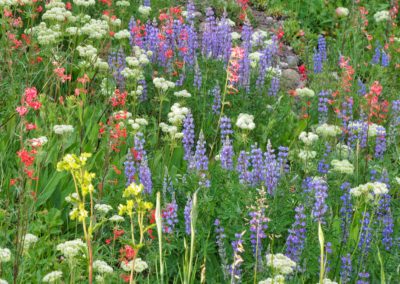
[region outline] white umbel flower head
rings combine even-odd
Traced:
[[[316,133],[324,137],[334,137],[341,133],[342,133],[342,131],[340,127],[335,125],[331,125],[324,123],[316,128]]]
[[[9,283],[5,280],[4,279],[0,279],[0,284],[7,284]],[[1,6],[1,5],[0,4],[0,6]]]
[[[300,150],[299,154],[298,155],[299,158],[304,161],[310,160],[315,158],[317,153],[315,152],[317,151],[305,150]]]
[[[131,35],[130,36],[130,32],[126,29],[122,29],[124,30],[121,30],[114,34],[114,38],[119,39],[119,40],[122,39],[129,39]]]
[[[268,278],[265,280],[259,281],[258,284],[284,284],[285,280],[285,279],[283,275],[276,275],[276,276],[272,278]]]
[[[336,159],[331,161],[332,169],[332,171],[347,174],[353,174],[354,172],[354,166],[347,160],[336,160]]]
[[[240,113],[237,120],[236,125],[238,127],[241,129],[246,130],[252,130],[255,128],[254,117],[253,115],[248,114],[244,113]]]
[[[337,7],[335,11],[337,16],[340,17],[347,17],[349,14],[349,10],[347,8],[343,7]]]
[[[144,16],[147,16],[145,17],[149,16],[149,15],[151,11],[151,7],[141,5],[140,7],[139,5],[138,12]]]
[[[112,208],[110,205],[104,204],[96,204],[94,208],[97,211],[102,214],[106,214],[113,209]]]
[[[0,263],[2,263],[9,262],[11,259],[11,251],[7,248],[1,248],[0,246]]]
[[[134,261],[132,260],[128,262],[122,261],[121,263],[121,267],[124,271],[128,272],[132,270],[132,266],[134,270],[134,271],[138,273],[140,273],[147,269],[148,268],[148,264],[140,258],[136,258]]]
[[[104,261],[100,260],[97,260],[93,262],[93,269],[99,273],[102,274],[109,274],[113,273],[113,268],[110,266]]]
[[[354,196],[354,197],[358,197],[362,196],[366,198],[368,200],[373,200],[375,195],[375,198],[388,193],[388,189],[386,184],[385,183],[377,182],[368,182],[370,183],[363,184],[356,187],[350,189],[350,194]]]
[[[87,7],[95,5],[95,0],[73,0],[73,3],[77,5],[78,6]]]
[[[43,277],[42,281],[46,283],[53,283],[57,281],[62,278],[63,273],[60,271],[53,271],[47,274]]]
[[[180,90],[182,91],[174,92],[174,96],[178,97],[182,97],[187,98],[191,97],[191,94],[186,90]]]
[[[327,278],[325,278],[324,280],[323,278],[322,284],[338,284],[338,283]]]
[[[108,219],[110,220],[108,221],[117,222],[115,223],[119,222],[123,222],[124,220],[125,219],[121,216],[117,215],[114,215]]]
[[[156,88],[159,89],[160,89],[165,92],[169,89],[175,87],[175,83],[174,83],[163,78],[161,78],[157,77],[153,79],[153,82]]]
[[[315,92],[312,90],[308,88],[304,87],[305,88],[297,88],[295,91],[297,96],[301,97],[302,98],[306,97],[309,98],[313,97],[315,96]]]
[[[70,133],[74,131],[74,127],[71,125],[56,125],[53,127],[53,131],[55,132],[55,134],[63,135],[62,134]]]
[[[303,132],[305,131],[301,132],[299,136],[299,140],[301,140],[305,145],[309,146],[315,143],[318,139],[319,138],[318,135],[317,135],[312,132]]]
[[[38,241],[39,239],[38,237],[32,234],[29,233],[24,236],[23,249],[25,251],[26,251]]]
[[[67,241],[58,245],[57,246],[57,250],[61,251],[61,252],[66,258],[71,259],[75,258],[77,256],[81,253],[82,253],[85,247],[86,247],[84,243],[81,239],[77,239],[75,240]]]
[[[384,11],[380,11],[374,14],[374,18],[377,23],[380,22],[384,21],[388,21],[390,19],[390,15],[389,11],[385,10]]]
[[[271,267],[277,272],[281,274],[285,275],[289,274],[293,272],[295,267],[296,267],[296,263],[286,256],[280,253],[276,254],[267,254],[266,256],[267,262],[267,266]]]

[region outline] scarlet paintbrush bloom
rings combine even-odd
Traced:
[[[125,92],[121,93],[119,89],[116,89],[114,93],[114,95],[111,99],[112,105],[114,107],[120,106],[124,106],[126,102],[127,92]]]
[[[27,167],[31,166],[34,162],[35,158],[34,154],[36,154],[36,150],[32,150],[28,152],[27,150],[23,149],[21,149],[21,150],[17,152],[17,154],[23,164]]]

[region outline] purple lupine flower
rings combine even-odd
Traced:
[[[207,177],[206,173],[208,170],[208,158],[206,154],[206,141],[205,141],[203,132],[201,131],[198,139],[194,156],[194,167],[198,172],[198,174],[200,178],[199,185],[202,186],[206,187],[210,187],[210,182],[208,178]]]
[[[256,84],[257,88],[262,89],[263,89],[265,83],[265,79],[267,74],[268,68],[272,66],[273,56],[273,47],[269,44],[262,52],[259,63],[258,78],[257,76]]]
[[[393,245],[393,230],[394,226],[393,217],[390,211],[388,212],[387,212],[383,218],[383,222],[382,239],[382,243],[387,251],[390,251]]]
[[[166,195],[167,191],[171,196],[174,196],[175,192],[175,188],[174,187],[171,179],[169,173],[168,175],[168,171],[166,168],[163,180],[162,187],[163,195],[164,199],[166,199]]]
[[[272,147],[270,140],[268,140],[266,151],[264,154],[265,160],[264,159],[263,177],[264,183],[266,187],[269,194],[273,194],[274,193],[279,181],[280,173],[280,168],[278,163],[276,159],[276,156]]]
[[[370,216],[369,212],[365,212],[364,214],[363,212],[363,220],[361,220],[360,239],[358,246],[361,251],[361,254],[365,256],[367,255],[370,249],[371,244],[372,240],[372,229],[370,226]]]
[[[256,144],[251,146],[251,150],[250,155],[251,165],[252,169],[251,174],[252,185],[255,186],[259,185],[263,180],[264,169],[263,158],[263,153],[261,149],[256,147],[258,146]]]
[[[185,227],[185,231],[187,235],[191,235],[191,218],[192,204],[192,200],[190,196],[189,196],[186,204],[184,210]]]
[[[330,166],[329,161],[327,161],[329,154],[331,151],[331,146],[327,142],[325,146],[325,151],[323,157],[318,163],[318,165],[317,169],[320,174],[326,174],[329,172]]]
[[[320,55],[322,61],[326,61],[327,59],[326,42],[326,41],[323,35],[319,35],[318,40],[318,52]]]
[[[244,232],[242,233],[236,233],[235,236],[235,240],[231,243],[233,250],[233,262],[230,267],[231,282],[232,284],[240,282],[242,273],[241,266],[243,262],[243,260],[241,255],[244,251],[243,243],[243,239],[242,239]]]
[[[319,51],[315,49],[314,50],[313,60],[314,66],[314,72],[315,74],[322,73],[323,69],[323,65],[321,55]]]
[[[295,213],[295,221],[292,225],[291,229],[289,229],[289,235],[286,241],[286,256],[293,260],[294,262],[299,263],[301,255],[305,245],[306,231],[306,216],[304,213],[304,205],[300,205],[295,208],[296,215]]]
[[[151,60],[153,63],[157,60],[159,51],[159,45],[160,41],[158,35],[159,35],[159,31],[157,27],[157,22],[154,20],[155,21],[146,23],[145,27],[146,31],[145,36],[145,45],[146,43],[145,49],[149,51],[152,51],[153,55],[152,54]],[[133,45],[132,42],[131,45]]]
[[[183,128],[182,132],[183,134],[182,143],[184,147],[184,160],[188,161],[192,158],[193,154],[193,150],[195,137],[194,126],[194,121],[193,116],[191,112],[188,112],[183,121]]]
[[[279,77],[273,77],[271,80],[270,87],[268,91],[268,95],[271,96],[276,96],[279,90],[280,86],[280,81]]]
[[[134,146],[135,150],[137,153],[136,159],[139,161],[147,159],[147,155],[145,150],[144,147],[145,143],[144,136],[142,132],[138,132],[135,134],[134,141]]]
[[[377,43],[377,45],[375,49],[375,52],[372,58],[371,63],[374,64],[378,64],[380,63],[381,53],[381,47],[379,43]]]
[[[231,137],[233,133],[231,122],[231,120],[229,117],[225,116],[223,116],[222,118],[221,116],[220,125],[221,137],[221,141],[225,141],[227,137]]]
[[[265,210],[263,207],[263,209],[255,211],[250,212],[249,215],[251,217],[250,224],[250,231],[251,233],[250,238],[253,249],[253,252],[255,255],[257,250],[257,254],[256,257],[261,258],[262,248],[262,240],[266,238],[267,236],[265,232],[268,228],[268,223],[269,219],[265,216]]]
[[[328,108],[329,98],[330,92],[325,90],[318,93],[318,118],[319,124],[323,124],[327,122],[328,120]]]
[[[397,128],[400,124],[400,100],[395,100],[392,102],[392,106],[391,110],[392,116],[390,120],[389,128],[388,143],[392,144],[395,143],[397,135],[398,135],[398,130]]]
[[[240,63],[239,72],[239,82],[242,87],[244,87],[247,93],[250,91],[250,79],[251,65],[251,61],[249,55],[251,51],[251,46],[252,28],[248,20],[243,24],[241,36],[243,43],[242,45],[243,49],[243,58],[240,60],[239,65]]]
[[[224,230],[224,228],[222,227],[219,219],[216,219],[214,223],[215,227],[216,238],[216,242],[218,249],[218,253],[221,259],[221,264],[224,277],[225,281],[228,277],[229,271],[229,267],[227,264],[227,255],[225,247],[224,241],[226,237]]]
[[[151,3],[150,0],[143,0],[143,6],[147,7],[151,7]]]
[[[248,154],[243,150],[239,153],[239,155],[236,169],[239,174],[239,179],[240,183],[245,184],[250,184],[251,180],[251,174],[248,170],[248,169],[250,165]]]
[[[196,55],[196,51],[198,47],[198,41],[197,43],[198,36],[193,23],[192,25],[188,25],[186,26],[187,36],[187,50],[184,56],[185,63],[187,63],[189,67],[190,66],[194,66],[195,64]]]
[[[385,151],[386,149],[386,131],[384,127],[382,126],[378,126],[377,128],[377,132],[375,150],[375,158],[380,159],[382,159]]]
[[[195,66],[194,72],[195,70],[194,77],[194,86],[197,87],[198,90],[200,90],[202,85],[202,74],[200,69],[197,63]]]
[[[196,149],[194,157],[196,169],[199,171],[207,171],[208,169],[208,158],[206,155],[206,143],[203,132],[201,131],[197,142]]]
[[[216,39],[216,22],[213,9],[209,7],[206,10],[206,16],[203,34],[202,41],[202,54],[207,57],[211,57],[212,56],[215,49],[216,41],[219,39]]]
[[[150,168],[149,168],[147,160],[142,160],[139,167],[139,180],[141,184],[143,184],[145,193],[150,194],[152,193],[152,180]]]
[[[129,150],[126,159],[124,163],[124,171],[126,179],[126,186],[128,186],[135,181],[136,168],[135,167],[135,162],[131,153]]]
[[[369,283],[369,278],[370,276],[368,272],[359,272],[358,275],[359,278],[357,282],[355,283],[360,284],[369,284],[370,282]]]
[[[351,255],[349,254],[345,255],[347,256],[341,257],[342,266],[341,264],[340,276],[341,282],[341,283],[345,284],[350,283],[351,279],[352,272],[352,268]]]
[[[357,82],[359,87],[359,88],[357,92],[360,96],[363,96],[367,94],[367,89],[365,84],[364,84],[359,78]]]
[[[221,96],[220,89],[219,85],[217,85],[213,88],[212,93],[213,97],[213,101],[212,110],[214,114],[219,114],[221,109]]]
[[[227,137],[225,140],[221,150],[220,156],[221,166],[224,169],[229,170],[233,170],[233,160],[234,152],[233,147],[231,144],[231,140]]]
[[[381,63],[383,67],[388,67],[390,63],[390,58],[387,53],[384,53],[386,52],[382,50],[382,54]]]
[[[118,88],[122,91],[124,90],[125,86],[125,79],[122,74],[122,70],[126,67],[125,56],[125,52],[121,49],[120,49],[116,52],[114,52],[109,55],[108,59],[108,63],[110,67],[111,73],[112,73],[115,80]]]
[[[142,102],[148,101],[147,100],[147,83],[145,79],[143,79],[138,81],[139,85],[143,87],[142,92],[139,97],[139,101]]]
[[[328,208],[327,203],[326,205],[326,200],[328,196],[328,186],[326,182],[326,181],[319,177],[314,177],[311,183],[311,186],[314,191],[315,197],[315,201],[314,206],[312,212],[312,214],[316,221],[321,222],[319,223],[324,223],[324,216]]]
[[[285,173],[288,173],[289,171],[289,167],[288,160],[289,148],[287,147],[282,146],[278,147],[278,160],[277,158],[279,172],[279,176],[281,176]]]
[[[330,264],[331,262],[328,257],[329,254],[332,254],[332,246],[331,242],[327,242],[325,245],[325,253],[326,251],[325,258],[326,262],[325,269],[326,273],[329,273],[331,269]]]
[[[226,12],[224,12],[223,16],[218,25],[217,30],[217,38],[220,40],[216,41],[219,43],[218,50],[218,57],[223,59],[224,63],[228,63],[229,60],[231,55],[232,42],[231,29],[229,22],[227,18]]]
[[[171,203],[168,203],[165,208],[162,212],[163,224],[163,228],[162,228],[164,233],[169,234],[173,233],[175,227],[178,222],[178,216],[177,214],[178,210],[178,206],[176,202],[175,198],[173,198]]]
[[[194,24],[194,20],[195,16],[196,8],[194,4],[193,0],[189,0],[187,3],[186,7],[187,13],[186,18],[187,22],[191,25]]]
[[[349,236],[350,226],[352,219],[353,213],[353,209],[351,200],[350,189],[350,183],[346,182],[345,182],[340,187],[343,192],[342,196],[340,198],[342,202],[342,205],[340,209],[341,222],[342,238],[342,242],[347,242]]]

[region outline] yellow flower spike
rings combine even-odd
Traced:
[[[127,200],[127,204],[126,206],[127,210],[127,214],[130,216],[132,216],[133,212],[134,205],[134,201],[132,200]]]
[[[79,214],[78,208],[74,207],[76,208],[74,208],[70,211],[69,215],[72,221],[73,220],[74,220],[78,218]]]
[[[126,206],[121,204],[118,206],[118,213],[121,217],[122,216],[125,214],[126,210]]]
[[[144,208],[147,210],[151,210],[153,208],[153,204],[150,202],[145,202],[144,204]]]

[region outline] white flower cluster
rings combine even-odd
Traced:
[[[63,274],[61,271],[53,271],[47,274],[43,277],[42,281],[46,283],[53,283],[57,281],[62,278]]]
[[[102,214],[106,214],[113,209],[110,205],[106,204],[96,204],[94,207],[94,209],[98,211],[98,212]]]
[[[159,89],[160,89],[165,92],[169,89],[175,87],[175,83],[174,83],[163,78],[161,78],[157,77],[153,79],[153,82],[156,88]]]
[[[66,258],[71,259],[75,258],[79,254],[82,252],[85,247],[85,243],[80,239],[76,239],[76,240],[67,241],[58,245],[57,246],[57,250],[61,251],[61,252]]]
[[[80,56],[86,58],[91,61],[93,61],[97,56],[97,49],[91,45],[82,46],[80,45],[76,48]]]
[[[126,29],[124,29],[119,31],[114,34],[114,38],[119,39],[117,40],[125,39],[129,39],[131,35],[129,31]]]
[[[174,96],[178,97],[182,97],[187,98],[191,97],[191,94],[186,90],[182,90],[180,91],[174,92]]]
[[[272,278],[268,278],[265,280],[259,281],[258,284],[284,284],[285,280],[285,277],[282,275],[276,275],[276,276]]]
[[[253,115],[248,114],[244,113],[240,113],[237,120],[236,125],[238,127],[241,129],[246,130],[252,130],[255,128],[254,117]]]
[[[266,45],[267,44],[268,32],[267,32],[263,30],[257,30],[252,34],[251,38],[251,42],[252,46],[259,46],[261,47]]]
[[[149,15],[151,11],[151,7],[141,5],[140,7],[139,5],[138,12],[144,16],[147,16],[145,17],[149,16]]]
[[[143,66],[147,65],[150,61],[148,58],[152,56],[152,51],[146,51],[137,46],[133,46],[133,52],[132,56],[129,56],[125,59],[128,66],[124,68],[121,72],[122,75],[126,78],[133,78],[137,80],[141,80],[143,77]]]
[[[162,121],[159,125],[159,126],[164,133],[168,133],[172,139],[180,139],[183,137],[183,133],[179,132],[178,131],[178,127],[174,125],[169,125],[163,122]]]
[[[9,283],[5,280],[0,278],[0,284],[7,284]],[[1,0],[0,2],[0,7],[1,5]]]
[[[75,17],[71,15],[73,14],[65,8],[65,3],[62,2],[57,0],[58,1],[52,1],[45,5],[46,9],[47,9],[45,13],[42,15],[42,19],[45,20],[52,20],[60,22],[64,22],[67,20],[73,22],[75,21]]]
[[[379,22],[386,21],[390,20],[390,15],[389,11],[385,10],[381,11],[380,11],[374,14],[374,18],[376,22]]]
[[[395,177],[396,182],[400,185],[400,177]]]
[[[39,240],[38,237],[32,234],[29,233],[25,235],[23,241],[23,249],[25,252]]]
[[[338,283],[327,278],[325,278],[324,280],[323,278],[322,284],[338,284]],[[318,282],[317,284],[319,284]]]
[[[354,170],[354,166],[347,160],[337,160],[335,159],[331,161],[332,168],[332,172],[333,171],[346,174],[353,174]]]
[[[109,274],[113,273],[113,268],[104,261],[100,260],[97,260],[93,262],[93,269],[99,273],[104,274]]]
[[[73,0],[73,3],[77,5],[78,6],[80,6],[87,7],[95,5],[95,0]]]
[[[53,132],[54,130],[55,134],[62,135],[68,133],[70,133],[74,131],[74,127],[71,125],[55,125],[53,128]]]
[[[258,67],[257,66],[261,58],[262,55],[263,54],[257,51],[256,51],[254,52],[253,52],[249,54],[250,64],[252,68]]]
[[[315,143],[318,139],[319,138],[318,135],[317,135],[312,132],[303,132],[305,131],[301,132],[299,136],[299,140],[301,140],[305,145],[309,146]]]
[[[148,125],[148,123],[146,119],[142,118],[138,118],[134,119],[129,119],[128,122],[132,128],[133,130],[137,130],[141,127],[144,127]]]
[[[91,19],[88,24],[87,22],[81,29],[82,34],[86,34],[89,38],[94,39],[100,39],[104,37],[107,33],[109,29],[109,27],[107,21],[102,20],[98,19]]]
[[[48,141],[48,138],[45,136],[41,136],[41,137],[30,139],[29,141],[32,147],[37,147],[45,145]]]
[[[356,187],[350,189],[350,194],[354,196],[355,197],[364,196],[369,200],[371,200],[376,196],[382,195],[388,193],[388,189],[386,184],[385,183],[377,182],[368,182],[370,183],[363,184]]]
[[[59,41],[62,35],[60,31],[60,27],[59,25],[55,25],[48,28],[45,22],[41,22],[39,25],[27,30],[27,33],[30,33],[36,36],[39,44],[42,45],[48,45],[56,43]]]
[[[115,222],[123,222],[124,220],[124,218],[122,216],[118,215],[114,215],[108,219],[110,220],[108,221]]]
[[[297,88],[295,91],[297,96],[301,97],[302,98],[306,97],[310,98],[315,96],[315,92],[312,90],[306,87],[302,88]]]
[[[335,11],[337,16],[340,17],[347,17],[349,14],[349,10],[347,8],[343,7],[337,7]]]
[[[1,248],[0,246],[0,263],[2,263],[9,262],[11,259],[11,251],[7,248]]]
[[[69,203],[74,203],[79,201],[79,197],[77,193],[75,192],[69,195],[65,198],[65,201]]]
[[[129,1],[121,0],[123,1],[118,1],[116,2],[116,6],[121,7],[129,7],[130,5]]]
[[[285,275],[289,274],[293,272],[295,267],[296,267],[296,263],[286,256],[280,253],[276,254],[267,254],[266,256],[267,262],[267,266],[273,267],[274,271],[275,271],[281,274]]]
[[[305,150],[300,150],[299,154],[298,155],[299,158],[304,161],[310,160],[315,158],[317,153],[315,152],[317,151]]]
[[[132,269],[133,268],[136,273],[140,273],[147,269],[148,268],[148,264],[140,258],[136,258],[134,261],[132,260],[128,262],[122,261],[121,264],[122,269],[127,272],[131,271]]]
[[[342,156],[352,157],[353,154],[353,150],[348,146],[344,144],[338,143],[336,146],[336,153]]]
[[[234,40],[238,40],[242,37],[241,36],[240,34],[236,32],[232,32],[231,34],[231,38],[234,42]]]
[[[316,133],[324,137],[334,137],[341,133],[342,133],[342,131],[340,127],[335,125],[331,125],[324,123],[325,124],[319,125],[316,129]]]
[[[187,114],[188,114],[189,110],[187,107],[180,107],[182,106],[178,103],[174,103],[172,107],[171,108],[171,112],[168,113],[168,122],[174,125],[180,125]]]

